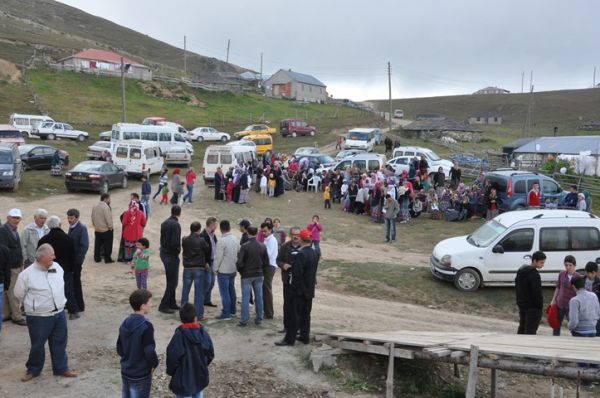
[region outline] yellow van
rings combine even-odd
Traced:
[[[269,135],[264,135],[249,135],[242,138],[242,139],[254,142],[256,146],[256,155],[262,155],[268,151],[273,151],[273,138]]]

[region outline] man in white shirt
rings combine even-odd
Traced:
[[[15,297],[24,305],[31,343],[30,353],[26,365],[27,371],[20,381],[25,382],[39,376],[44,366],[45,358],[45,344],[48,340],[51,355],[52,365],[54,375],[65,377],[74,377],[78,375],[69,369],[66,349],[68,337],[67,324],[64,309],[66,301],[64,290],[63,271],[61,267],[53,261],[55,257],[54,250],[50,244],[42,244],[37,250],[35,255],[36,261],[29,267],[20,273],[15,285],[14,292]]]
[[[48,217],[48,213],[45,209],[39,208],[34,213],[34,222],[27,225],[21,235],[21,243],[24,260],[24,266],[27,267],[35,261],[35,255],[39,240],[49,232],[49,227],[45,224]]]
[[[260,225],[264,238],[264,244],[267,250],[269,261],[269,266],[263,267],[263,274],[264,278],[263,287],[263,294],[264,316],[265,319],[273,319],[274,312],[273,309],[273,302],[272,283],[273,277],[277,269],[278,244],[273,232],[273,226],[269,223],[264,223]]]
[[[237,257],[240,247],[240,245],[235,237],[230,232],[231,228],[229,220],[222,220],[219,225],[222,234],[221,238],[216,245],[216,253],[213,265],[217,280],[221,298],[222,308],[222,312],[214,319],[223,320],[231,320],[231,316],[236,313],[236,302],[237,298],[235,288],[235,279],[237,271],[236,267]]]

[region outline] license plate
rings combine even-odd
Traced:
[[[86,180],[86,177],[82,176],[74,176],[73,179],[76,180]]]

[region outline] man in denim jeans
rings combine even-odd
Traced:
[[[190,224],[190,235],[182,239],[183,275],[183,285],[181,302],[181,306],[185,305],[188,301],[188,297],[191,289],[192,283],[194,284],[194,305],[196,309],[196,315],[199,321],[204,321],[204,304],[205,282],[206,273],[209,268],[208,259],[210,255],[210,248],[201,235],[201,224],[197,221]]]
[[[263,306],[262,287],[264,278],[263,275],[263,267],[269,266],[269,260],[266,247],[261,243],[256,240],[258,230],[253,225],[247,228],[249,240],[241,246],[236,264],[238,272],[241,274],[242,300],[241,318],[238,326],[245,327],[249,320],[249,302],[251,291],[253,291],[255,299],[255,307],[256,315],[255,322],[258,326],[262,323],[263,315]]]
[[[221,238],[216,246],[216,253],[213,267],[217,278],[222,304],[222,313],[214,318],[220,320],[231,320],[231,316],[236,313],[236,300],[237,300],[235,288],[236,266],[237,255],[239,251],[240,246],[236,239],[230,232],[231,227],[229,220],[224,220],[220,222]]]
[[[216,305],[212,303],[211,295],[215,282],[215,277],[213,273],[213,265],[216,252],[217,239],[215,233],[217,226],[217,218],[213,217],[208,217],[206,221],[205,228],[201,235],[207,244],[209,249],[207,257],[208,268],[206,270],[204,282],[204,306],[212,307],[216,307]]]
[[[383,209],[385,224],[385,242],[395,241],[396,237],[396,226],[395,224],[397,215],[399,211],[399,207],[398,203],[390,194],[386,194]]]

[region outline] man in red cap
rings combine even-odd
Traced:
[[[286,328],[286,334],[283,340],[276,342],[275,345],[280,346],[293,346],[296,339],[305,344],[309,344],[310,324],[310,315],[312,307],[312,301],[314,297],[316,281],[316,274],[319,258],[318,254],[312,247],[312,234],[308,229],[300,230],[301,247],[294,259],[291,269],[292,276],[290,281],[292,315],[290,318],[289,328]]]

